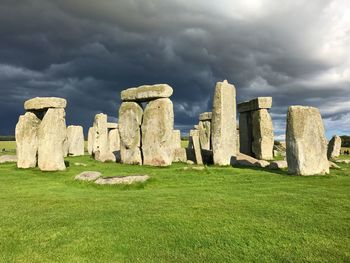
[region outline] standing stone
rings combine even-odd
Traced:
[[[62,108],[49,108],[46,113],[40,125],[38,132],[39,143],[38,150],[38,165],[41,171],[50,171],[65,170],[64,155],[64,142],[67,135],[65,117],[65,110]]]
[[[253,134],[252,123],[251,113],[249,112],[241,112],[239,118],[239,130],[240,148],[240,152],[246,155],[252,156],[253,155],[252,150]]]
[[[154,100],[148,103],[145,109],[141,128],[142,132],[142,142],[143,162],[145,165],[158,166],[166,166],[171,165],[173,158],[173,133],[174,119],[173,104],[170,99],[166,98]]]
[[[224,82],[218,82],[216,85],[215,92],[213,100],[212,123],[212,140],[213,156],[214,164],[221,165],[230,165],[231,158],[236,155],[237,150],[236,147],[236,94],[235,87],[229,83],[225,80]]]
[[[64,157],[67,157],[69,152],[69,148],[68,137],[68,135],[65,139],[63,146],[63,149]]]
[[[207,120],[203,121],[200,121],[198,127],[199,137],[201,149],[206,150],[210,150],[211,148],[211,121]]]
[[[88,147],[88,153],[91,155],[93,151],[93,145],[95,134],[95,129],[94,127],[90,127],[88,131],[88,144],[87,149]]]
[[[327,157],[327,141],[325,137],[323,122],[319,110],[313,107],[297,106],[292,106],[288,108],[287,121],[286,137],[287,149],[288,172],[292,174],[301,175],[329,174],[329,163]]]
[[[109,148],[112,153],[120,151],[120,140],[119,129],[111,129],[108,134],[109,142]]]
[[[138,103],[134,102],[123,102],[119,109],[119,124],[120,144],[120,148],[121,162],[127,164],[142,164],[141,148],[141,132],[140,128],[142,120],[143,113],[143,109]]]
[[[37,163],[38,139],[38,129],[41,121],[34,113],[28,112],[18,118],[19,120],[16,126],[15,132],[16,140],[16,150],[18,159],[17,164],[17,168],[31,168],[36,167]]]
[[[267,109],[260,109],[252,113],[252,119],[253,135],[252,150],[255,158],[262,160],[272,160],[273,158],[274,135],[272,119]]]
[[[68,149],[68,154],[74,156],[80,156],[84,155],[84,139],[83,128],[84,127],[80,126],[71,125],[67,127]]]
[[[173,140],[172,138],[173,149],[177,149],[181,148],[181,131],[179,130],[173,130],[173,138],[172,136]]]
[[[328,150],[327,155],[328,159],[332,159],[336,158],[340,156],[341,149],[341,145],[342,141],[341,142],[341,137],[337,136],[333,136],[333,137],[329,143],[328,146]]]
[[[101,114],[96,114],[94,122],[94,131],[95,129],[93,144],[93,155],[96,161],[97,160],[103,162],[110,161],[114,161],[116,160],[114,155],[110,152],[109,147],[108,136],[107,119],[107,115],[105,114],[99,113]]]
[[[199,136],[199,131],[197,130],[191,130],[190,133],[190,135],[192,139],[193,146],[196,162],[198,165],[202,165],[203,163],[202,153],[201,150]]]

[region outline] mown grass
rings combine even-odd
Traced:
[[[16,168],[15,164],[0,164],[0,262],[276,262],[350,262],[350,165],[341,165],[342,170],[332,170],[331,176],[302,177],[288,176],[285,171],[210,166],[199,172],[183,164],[176,164],[166,168],[157,168],[96,162],[87,156],[67,159],[71,166],[64,172],[45,173],[37,169],[21,170]],[[97,186],[90,183],[80,183],[73,180],[74,176],[85,170],[101,171],[105,176],[137,174],[147,174],[151,176],[150,182],[129,187]],[[74,163],[85,163],[86,167],[74,165]]]

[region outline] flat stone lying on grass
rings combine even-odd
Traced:
[[[240,153],[238,153],[237,156],[233,157],[231,161],[231,165],[235,166],[236,165],[246,166],[253,167],[259,167],[263,168],[269,166],[270,163],[266,161],[262,160],[259,160],[247,155]]]
[[[93,171],[85,171],[81,173],[75,177],[75,180],[86,181],[94,181],[98,179],[98,178],[102,176],[103,175],[99,172]]]
[[[129,185],[135,183],[142,183],[147,181],[150,177],[146,175],[135,175],[133,176],[126,176],[122,177],[118,176],[112,177],[100,178],[95,181],[96,184],[103,185],[110,185],[125,184]]]
[[[334,162],[339,163],[350,164],[350,160],[337,160]]]
[[[17,162],[17,156],[15,155],[4,155],[0,156],[0,164],[6,163],[10,163]]]
[[[329,161],[329,168],[335,169],[339,169],[342,167],[340,167],[336,164],[333,162]]]
[[[272,161],[268,167],[268,168],[273,169],[281,169],[288,168],[288,165],[286,160],[281,160],[279,161]]]
[[[73,164],[76,166],[82,166],[86,167],[88,165],[86,164],[77,162]]]

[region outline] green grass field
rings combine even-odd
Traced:
[[[203,171],[194,170],[183,164],[176,164],[166,168],[124,165],[113,163],[101,164],[86,156],[67,158],[71,166],[64,172],[45,173],[37,169],[23,170],[17,169],[15,164],[0,164],[0,262],[350,262],[350,165],[341,165],[342,170],[333,170],[329,176],[302,177],[290,176],[284,171],[210,166]],[[80,183],[73,180],[74,176],[85,170],[101,171],[105,176],[139,174],[147,174],[151,176],[149,183],[132,186],[96,186],[90,183]],[[76,166],[75,162],[85,163],[88,167]]]

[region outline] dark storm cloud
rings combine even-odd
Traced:
[[[23,100],[36,96],[59,96],[68,99],[67,124],[82,124],[87,128],[91,123],[95,113],[104,112],[116,119],[122,89],[143,84],[168,83],[175,89],[173,97],[176,125],[184,131],[197,122],[198,113],[211,109],[211,99],[216,81],[226,79],[235,84],[237,91],[237,101],[241,101],[258,96],[274,96],[272,113],[278,137],[283,133],[285,115],[288,105],[298,104],[316,106],[321,109],[329,133],[349,133],[349,122],[350,98],[349,91],[350,77],[349,4],[346,0],[324,1],[233,1],[223,0],[215,2],[194,0],[190,2],[182,0],[171,1],[157,0],[148,1],[106,0],[101,1],[83,0],[68,1],[62,0],[53,1],[33,0],[24,1],[4,0],[0,4],[0,102],[2,106],[0,133],[12,134],[19,114],[23,111]]]

